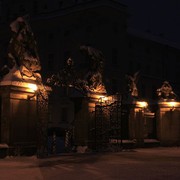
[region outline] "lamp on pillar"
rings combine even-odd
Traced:
[[[28,87],[28,88],[35,92],[35,90],[36,92],[38,88],[36,84],[30,84],[29,82]]]
[[[145,101],[137,101],[136,104],[137,107],[141,108],[141,110],[145,110],[148,106],[148,103]]]
[[[30,96],[29,94],[27,98],[29,99],[29,100],[35,97],[37,95],[36,91],[37,93],[38,88],[36,84],[31,84],[30,82],[27,86],[28,90],[32,92],[34,94]]]
[[[176,102],[170,102],[168,103],[170,107],[171,112],[172,111],[174,111],[176,104]]]
[[[106,104],[106,103],[108,99],[106,96],[100,96],[98,100],[98,101],[100,104],[101,105]]]

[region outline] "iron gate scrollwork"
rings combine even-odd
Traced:
[[[108,104],[102,104],[100,103],[95,105],[94,120],[94,135],[93,139],[94,143],[94,146],[93,146],[96,151],[106,151],[110,150],[114,151],[116,149],[122,148],[122,140],[128,138],[128,116],[129,112],[127,107],[122,105],[121,101],[114,101],[116,102],[106,105]]]

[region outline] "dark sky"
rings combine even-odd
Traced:
[[[150,32],[155,35],[159,35],[163,36],[163,38],[176,42],[180,44],[180,0],[118,0],[120,1],[127,5],[128,5],[128,11],[130,15],[128,22],[129,22],[129,26],[139,30],[142,31],[146,31]]]

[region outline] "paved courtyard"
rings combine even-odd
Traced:
[[[110,153],[79,154],[64,154],[57,157],[51,157],[43,159],[38,159],[34,156],[30,157],[7,157],[4,159],[0,159],[0,180],[74,180],[78,179],[83,180],[127,180],[131,179],[136,180],[171,180],[180,179],[180,147],[171,147],[167,148],[161,147],[156,148],[151,148],[128,150],[124,150],[120,152]]]

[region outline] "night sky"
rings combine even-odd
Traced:
[[[176,42],[180,45],[180,1],[178,0],[120,0],[120,1],[128,6],[128,10],[129,16],[128,20],[129,26],[138,30],[151,33],[151,34],[160,36],[168,40]]]

